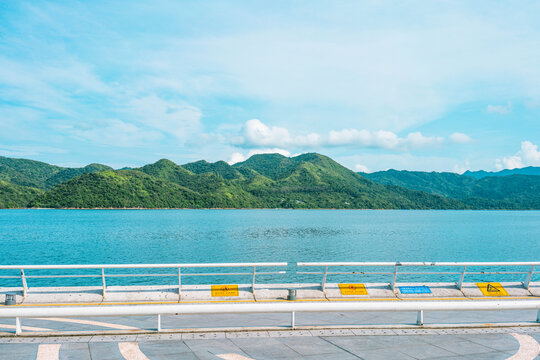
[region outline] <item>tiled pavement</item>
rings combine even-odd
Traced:
[[[60,343],[59,360],[87,360],[145,359],[145,357],[135,357],[143,354],[148,359],[214,359],[254,359],[258,360],[271,359],[344,359],[507,359],[519,351],[519,343],[511,334],[516,333],[528,335],[540,342],[540,328],[536,327],[489,329],[454,329],[448,333],[444,330],[426,330],[421,334],[412,334],[408,331],[395,329],[391,330],[316,330],[241,332],[189,333],[104,336],[56,337],[0,338],[0,359],[13,360],[37,359],[38,347],[48,344]],[[127,343],[134,344],[141,350],[139,354],[122,354],[120,346]]]
[[[163,329],[229,327],[240,326],[281,326],[284,330],[276,331],[201,332],[124,335],[90,335],[93,332],[112,329],[93,325],[38,319],[24,319],[22,325],[53,329],[59,331],[86,331],[89,335],[83,336],[32,337],[0,337],[0,359],[12,360],[37,359],[40,345],[46,350],[48,344],[61,344],[58,356],[42,356],[38,360],[71,359],[83,360],[144,359],[224,359],[228,360],[301,359],[507,359],[517,352],[520,346],[513,334],[527,334],[540,343],[540,326],[490,328],[452,328],[436,329],[411,327],[407,329],[389,328],[356,329],[348,328],[329,330],[286,330],[291,314],[251,314],[245,315],[180,316],[163,316]],[[413,324],[416,319],[416,313],[297,313],[297,325],[350,325]],[[424,316],[427,323],[479,323],[530,322],[536,319],[536,311],[519,311],[489,312],[450,312],[428,313]],[[152,330],[156,328],[156,316],[141,317],[103,317],[94,319],[110,325],[117,324]],[[13,324],[13,319],[1,319],[0,324]],[[134,351],[120,351],[125,344]],[[48,349],[57,348],[49,345]]]

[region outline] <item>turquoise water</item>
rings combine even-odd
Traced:
[[[354,210],[0,210],[0,264],[173,263],[226,262],[255,262],[278,261],[293,263],[300,261],[536,261],[540,259],[540,211],[392,211]],[[286,276],[272,277],[273,281],[318,281],[318,277],[296,275],[293,265]],[[117,278],[117,283],[164,282],[166,278],[156,279]],[[215,282],[222,279],[196,278],[186,278],[186,282]],[[270,280],[270,276],[261,276],[261,280]],[[336,281],[345,278],[335,275]]]

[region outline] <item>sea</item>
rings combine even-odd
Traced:
[[[298,268],[296,262],[385,262],[426,261],[430,262],[507,261],[540,261],[540,211],[328,210],[285,210],[279,209],[257,210],[60,210],[26,209],[22,210],[0,210],[0,265],[93,264],[232,263],[255,262],[288,262],[287,268],[260,268],[259,272],[287,271],[283,274],[257,275],[257,282],[321,282],[321,274],[299,274],[299,272],[323,272],[323,267]],[[100,285],[100,270],[26,270],[29,286]],[[184,284],[211,283],[251,283],[251,268],[211,268],[207,269],[182,269]],[[107,275],[159,274],[171,276],[111,276],[107,285],[154,284],[178,284],[178,269],[106,269]],[[388,274],[361,274],[362,271],[394,271],[388,267],[364,268],[330,268],[329,272],[357,272],[353,274],[329,274],[327,282],[389,282]],[[441,272],[461,272],[461,268],[437,268],[438,274],[402,274],[398,281],[458,281],[459,275]],[[523,274],[470,274],[466,280],[506,281],[525,280]],[[20,278],[0,278],[0,287],[20,284]],[[97,275],[93,277],[72,278],[56,277],[40,278],[35,276],[67,275]],[[0,270],[2,276],[20,276],[20,270]],[[470,272],[497,271],[503,268],[468,268]],[[425,268],[403,269],[399,272],[425,272],[434,270]],[[231,272],[246,272],[241,275],[219,275]],[[517,267],[516,271],[528,271],[530,267]],[[201,272],[211,274],[207,276],[189,276]]]

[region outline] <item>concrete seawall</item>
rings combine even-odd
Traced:
[[[296,300],[302,301],[389,300],[414,299],[488,299],[499,298],[504,299],[531,298],[540,297],[540,283],[531,283],[528,290],[520,282],[511,282],[493,283],[464,283],[461,290],[453,283],[400,283],[393,291],[388,283],[343,284],[327,283],[323,292],[320,284],[256,284],[253,292],[251,284],[207,285],[183,285],[179,292],[178,286],[157,285],[153,286],[111,286],[106,288],[104,293],[102,287],[30,287],[25,298],[22,288],[0,288],[0,305],[5,303],[6,294],[14,294],[17,304],[27,305],[38,304],[57,304],[61,303],[72,304],[82,303],[89,304],[133,302],[212,302],[235,301],[242,302],[249,301],[286,301],[290,289],[296,290]]]

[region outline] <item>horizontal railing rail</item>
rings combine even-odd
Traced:
[[[485,301],[435,301],[361,302],[318,302],[246,303],[218,304],[180,304],[127,306],[123,305],[97,306],[30,307],[0,307],[0,318],[14,318],[16,323],[16,334],[20,334],[22,330],[22,318],[28,318],[110,316],[142,316],[157,315],[157,331],[161,331],[161,315],[168,315],[237,314],[264,313],[291,313],[291,328],[295,328],[295,313],[299,312],[417,312],[417,325],[423,325],[424,311],[466,311],[537,310],[536,322],[540,322],[540,300],[515,300],[499,301],[487,300]]]
[[[251,289],[254,294],[257,275],[266,275],[285,274],[287,271],[258,271],[256,269],[274,267],[285,267],[289,264],[285,262],[254,262],[252,263],[197,263],[191,264],[187,263],[173,264],[80,264],[58,265],[0,265],[0,270],[20,270],[20,276],[0,276],[0,279],[20,279],[22,283],[23,293],[24,298],[28,295],[29,289],[27,279],[34,279],[67,278],[101,278],[101,284],[103,295],[106,296],[107,283],[106,278],[135,277],[178,277],[178,296],[181,296],[182,286],[182,278],[193,276],[251,276]],[[29,275],[24,271],[33,270],[64,270],[67,269],[96,269],[101,270],[101,274],[65,274]],[[125,274],[105,273],[106,269],[175,269],[175,273],[145,273]],[[218,272],[188,273],[182,272],[182,269],[189,269],[194,268],[198,269],[205,268],[251,268],[250,272]]]
[[[396,287],[398,275],[459,275],[459,279],[456,283],[456,287],[461,291],[466,275],[490,275],[497,274],[501,275],[516,274],[523,274],[527,276],[523,282],[524,288],[528,290],[534,274],[540,273],[535,267],[540,265],[540,262],[298,262],[296,267],[319,267],[324,269],[321,271],[297,271],[296,274],[313,275],[322,275],[321,288],[325,291],[328,275],[388,275],[393,278],[389,283],[392,290],[396,292]],[[404,267],[440,267],[462,267],[461,271],[439,271],[435,272],[421,271],[398,271]],[[530,267],[528,271],[471,271],[469,267],[517,267],[515,266]],[[329,271],[329,269],[338,267],[389,267],[392,271]]]

